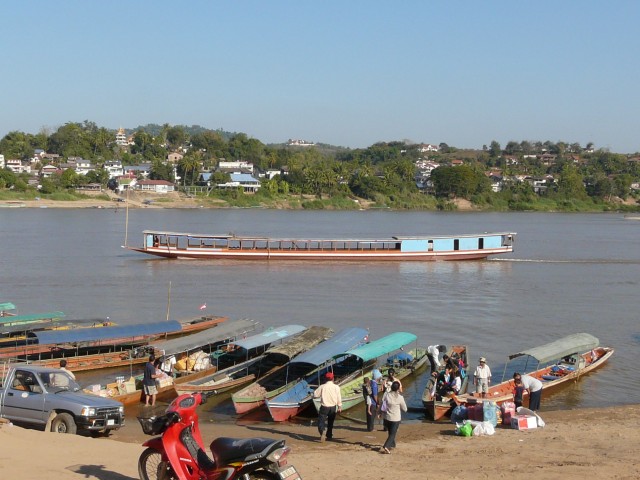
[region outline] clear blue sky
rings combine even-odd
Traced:
[[[44,127],[53,130],[65,123],[89,120],[108,128],[131,128],[149,123],[197,125],[247,133],[267,144],[295,138],[351,147],[366,147],[378,141],[406,140],[437,144],[442,142],[461,148],[479,148],[495,139],[504,146],[509,140],[588,142],[621,154],[640,151],[640,2],[588,0],[488,1],[246,1],[5,1],[0,8],[2,60],[0,79],[0,137],[13,130],[36,133]]]

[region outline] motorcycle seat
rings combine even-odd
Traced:
[[[226,465],[235,461],[249,461],[267,456],[273,450],[284,447],[285,440],[276,440],[265,438],[239,438],[221,437],[216,439],[211,443],[210,448],[213,455],[214,461],[218,466]]]

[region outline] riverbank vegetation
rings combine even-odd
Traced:
[[[461,149],[442,143],[436,146],[405,141],[381,142],[366,148],[352,149],[308,142],[267,145],[242,133],[234,133],[197,127],[147,125],[127,132],[115,132],[87,121],[63,125],[53,133],[41,132],[36,135],[12,131],[0,140],[0,154],[4,156],[4,169],[0,169],[0,199],[58,198],[69,201],[85,198],[79,189],[90,184],[113,187],[107,165],[117,163],[130,166],[148,165],[148,179],[171,181],[187,197],[196,199],[202,206],[325,209],[352,209],[375,208],[437,210],[455,210],[462,204],[471,209],[501,211],[637,211],[640,188],[640,154],[619,154],[577,143],[512,141],[503,148],[495,140],[477,150]],[[223,161],[240,163],[253,169],[250,173],[259,181],[259,187],[248,193],[242,185],[234,186],[230,181],[230,171],[218,168]],[[92,169],[80,175],[74,167],[82,161],[90,162]]]

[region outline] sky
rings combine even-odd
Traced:
[[[0,5],[2,66],[0,73],[0,138],[13,130],[36,134],[44,129],[50,133],[66,123],[88,120],[108,129],[131,128],[148,124],[193,125],[244,133],[267,144],[297,139],[363,149],[377,142],[445,143],[458,148],[480,148],[494,141],[560,141],[605,148],[618,153],[640,152],[640,2],[634,0],[606,2],[600,0],[474,1],[300,1],[233,1],[195,0],[184,2],[159,0],[59,1],[30,0]]]

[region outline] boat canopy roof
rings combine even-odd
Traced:
[[[42,345],[47,344],[55,344],[72,343],[90,341],[98,341],[132,337],[147,336],[168,333],[178,332],[182,330],[182,324],[175,320],[168,321],[120,326],[78,329],[49,331],[43,331],[29,332],[27,336],[37,338],[38,343]]]
[[[540,363],[545,363],[578,353],[583,353],[599,346],[599,339],[587,333],[577,333],[562,338],[547,344],[510,355],[508,360],[523,356],[529,356],[534,358]]]
[[[326,242],[384,242],[410,240],[419,240],[451,238],[470,238],[509,235],[515,236],[516,234],[512,232],[505,232],[474,234],[444,235],[393,236],[384,238],[373,239],[361,238],[300,238],[247,236],[226,234],[202,234],[182,232],[157,231],[151,230],[143,230],[143,236],[151,235],[181,237],[204,239],[231,240],[263,241],[302,242],[306,241],[311,242],[319,241]]]
[[[267,353],[271,354],[282,355],[286,357],[290,360],[311,347],[315,346],[331,337],[333,330],[327,327],[317,326],[310,326],[307,330],[279,345],[270,348]]]
[[[4,317],[0,317],[0,324],[17,324],[33,322],[44,320],[56,319],[65,317],[65,313],[58,311],[52,312],[38,314],[22,315],[8,316]]]
[[[9,302],[3,302],[5,303],[0,303],[0,311],[13,310],[17,309],[16,308],[16,307],[13,303]]]
[[[405,332],[396,332],[369,343],[346,352],[348,354],[356,356],[360,358],[364,361],[372,360],[396,350],[400,349],[409,344],[417,340],[417,336],[411,333]]]
[[[154,343],[155,349],[163,351],[165,355],[173,355],[198,349],[208,345],[235,339],[255,330],[260,326],[260,323],[251,319],[239,319],[237,320],[230,320],[223,323],[202,331],[182,337]]]
[[[303,363],[312,365],[317,367],[327,362],[336,356],[343,355],[347,351],[365,342],[368,335],[368,330],[363,328],[355,327],[349,327],[340,331],[330,338],[308,351],[296,357],[291,364],[296,363]]]
[[[246,338],[239,341],[232,342],[237,346],[243,349],[248,350],[269,345],[270,344],[281,341],[287,338],[302,332],[307,328],[300,325],[285,325],[285,326],[269,328],[263,332]]]

